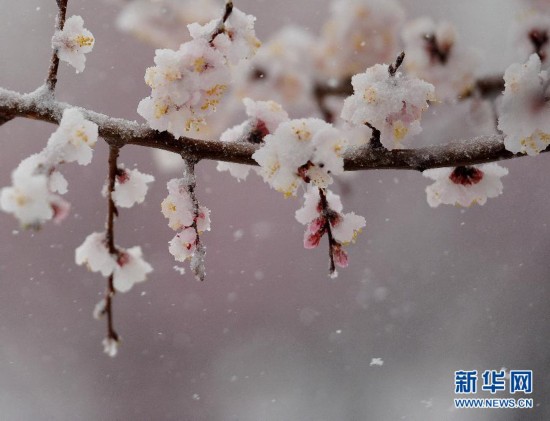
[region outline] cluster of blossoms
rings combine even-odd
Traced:
[[[508,174],[508,170],[494,163],[476,166],[462,166],[454,168],[442,168],[427,170],[422,173],[425,177],[433,179],[436,182],[426,188],[428,204],[435,208],[441,204],[458,205],[468,207],[476,203],[483,206],[486,202],[487,198],[493,198],[498,196],[502,193],[503,187],[500,178]]]
[[[339,196],[331,192],[320,188],[310,187],[304,195],[304,206],[296,212],[295,216],[297,221],[307,226],[304,238],[304,246],[307,250],[318,246],[322,237],[326,234],[329,236],[330,255],[336,265],[340,267],[346,267],[348,264],[348,258],[347,254],[343,249],[343,245],[354,242],[357,236],[365,225],[365,218],[354,213],[342,214],[343,207]],[[331,270],[335,274],[333,266]]]
[[[234,93],[238,98],[249,97],[255,100],[272,100],[282,104],[291,115],[296,114],[314,112],[316,106],[312,98],[314,90],[314,78],[315,64],[311,54],[316,44],[314,38],[306,31],[297,27],[286,27],[277,32],[265,43],[250,62],[243,62],[236,70],[234,76]]]
[[[203,280],[204,274],[203,262],[205,250],[200,241],[199,236],[202,232],[210,230],[210,210],[204,206],[200,206],[192,194],[192,189],[194,189],[194,174],[187,172],[183,178],[179,179],[172,179],[167,183],[168,195],[163,201],[161,205],[162,214],[168,219],[168,224],[170,228],[178,232],[169,243],[169,251],[174,257],[176,261],[183,262],[191,258],[191,267],[199,279]]]
[[[18,219],[22,226],[38,228],[45,222],[52,219],[58,223],[68,215],[69,204],[59,196],[65,194],[68,190],[68,183],[58,168],[60,164],[65,163],[76,162],[81,165],[87,165],[91,162],[93,151],[98,135],[98,129],[97,125],[85,119],[77,109],[68,109],[64,112],[58,128],[50,137],[46,147],[39,153],[32,155],[21,162],[12,174],[12,186],[0,189],[0,208],[7,213],[11,213]]]
[[[246,113],[249,118],[242,123],[227,130],[221,135],[220,140],[223,142],[247,142],[257,144],[263,144],[265,136],[273,133],[281,123],[288,121],[288,115],[281,105],[272,101],[254,101],[249,98],[244,98],[243,102],[245,106]],[[234,177],[240,181],[246,179],[252,167],[245,165],[222,162],[218,162],[217,171],[227,171]]]
[[[392,60],[398,52],[399,44],[399,30],[404,20],[404,12],[399,3],[393,0],[337,0],[332,3],[331,8],[332,15],[324,27],[320,44],[316,54],[323,73],[330,77],[347,77],[362,71],[366,68],[375,64]]]
[[[428,107],[428,101],[435,101],[434,86],[422,80],[403,75],[391,66],[378,64],[367,69],[365,73],[358,74],[352,77],[352,82],[354,94],[345,100],[341,115],[344,120],[356,125],[368,125],[380,131],[380,140],[383,146],[389,150],[402,148],[404,141],[422,131],[420,124],[421,115]]]
[[[106,277],[113,276],[113,284],[115,289],[120,292],[126,292],[130,290],[134,284],[142,282],[146,280],[146,275],[152,271],[152,266],[143,260],[141,247],[137,246],[127,249],[116,246],[114,251],[109,250],[106,234],[95,232],[86,237],[85,241],[75,250],[75,260],[78,265],[85,265],[91,272],[98,272]]]
[[[166,48],[177,49],[182,42],[190,40],[187,25],[197,22],[204,24],[215,18],[219,13],[219,3],[212,0],[154,0],[135,0],[130,2],[125,2],[122,10],[117,18],[117,26],[121,31],[130,33],[142,40],[158,48]]]
[[[57,30],[52,39],[52,47],[57,53],[59,59],[68,63],[75,68],[77,73],[84,71],[86,59],[85,54],[89,53],[93,48],[95,40],[91,32],[84,28],[84,22],[81,16],[70,16],[66,21],[62,30]]]
[[[462,47],[457,41],[456,31],[453,25],[444,21],[437,24],[429,18],[421,18],[407,23],[402,32],[402,36],[407,57],[405,65],[407,72],[430,83],[435,86],[435,95],[439,101],[455,100],[463,93],[469,90],[474,83],[474,72],[477,62],[477,54],[471,49]]]
[[[550,145],[550,103],[547,91],[550,81],[547,71],[541,71],[541,60],[537,54],[533,54],[525,64],[512,64],[506,71],[504,76],[505,88],[501,103],[498,124],[499,129],[505,134],[505,148],[514,153],[525,153],[529,155],[536,155]]]
[[[145,75],[145,80],[152,90],[151,95],[140,102],[138,106],[138,113],[145,118],[151,127],[160,131],[167,130],[175,136],[180,137],[193,130],[197,131],[206,124],[206,118],[214,112],[228,86],[231,76],[230,65],[252,56],[260,44],[254,33],[254,17],[246,15],[237,9],[232,9],[231,13],[222,20],[214,20],[203,26],[197,24],[189,25],[189,30],[193,39],[181,45],[177,51],[166,49],[157,50],[154,61],[156,66],[148,68]]]
[[[314,118],[289,120],[280,124],[273,134],[269,134],[264,138],[265,144],[252,155],[261,168],[260,173],[265,181],[274,189],[288,196],[295,195],[297,189],[301,182],[310,183],[320,188],[325,188],[332,183],[332,175],[338,175],[343,173],[343,153],[347,145],[347,140],[342,136],[342,132],[330,124],[322,120]]]

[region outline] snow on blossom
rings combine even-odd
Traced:
[[[223,55],[218,51],[212,48],[206,39],[195,39],[181,45],[177,51],[166,49],[156,50],[155,60],[155,66],[147,69],[145,76],[145,82],[152,88],[151,96],[143,99],[138,106],[138,113],[146,119],[151,128],[161,131],[167,130],[177,137],[183,136],[191,131],[197,131],[206,124],[205,118],[214,112],[226,89],[230,79],[230,73]]]
[[[315,39],[306,31],[296,27],[285,27],[276,33],[259,48],[255,56],[249,61],[242,62],[234,71],[234,92],[237,97],[242,98],[249,97],[255,100],[272,100],[282,105],[291,115],[312,113],[317,111],[316,105],[312,98],[314,83],[315,66],[311,53],[315,45]]]
[[[136,169],[127,169],[122,166],[120,166],[117,170],[114,189],[112,196],[116,206],[124,208],[129,208],[136,204],[142,203],[144,200],[148,190],[148,183],[154,182],[155,178],[151,175],[143,173]],[[108,195],[106,185],[103,191],[104,196]]]
[[[103,338],[105,339],[101,342],[104,348],[104,353],[108,355],[108,356],[112,358],[116,357],[116,356],[118,352],[119,341],[117,339],[111,338]]]
[[[54,212],[50,200],[51,196],[48,189],[48,178],[44,175],[28,175],[27,177],[18,179],[13,186],[7,187],[0,190],[0,207],[4,212],[13,214],[24,227],[38,227],[44,222],[53,218]]]
[[[310,187],[304,195],[304,205],[295,214],[297,221],[308,226],[304,238],[304,248],[316,248],[322,236],[326,233],[327,227],[327,222],[330,224],[332,233],[334,239],[341,244],[345,244],[354,242],[357,236],[366,225],[365,218],[354,213],[342,213],[343,208],[340,197],[328,190],[326,196],[327,207],[325,210],[319,193],[319,189]]]
[[[175,236],[169,243],[169,250],[176,260],[182,262],[189,258],[193,257],[198,248],[198,234],[210,230],[210,210],[203,206],[198,205],[198,215],[195,217],[195,206],[189,188],[191,180],[185,178],[179,179],[172,179],[167,184],[169,194],[164,200],[161,205],[162,214],[169,220],[169,227],[178,232]]]
[[[352,82],[354,94],[345,100],[341,115],[344,120],[357,125],[369,124],[381,132],[380,141],[388,150],[404,148],[403,143],[411,137],[421,132],[420,119],[422,114],[428,107],[428,101],[434,101],[434,86],[419,79],[402,75],[399,71],[391,76],[386,65],[378,64],[367,69],[365,73],[358,74],[352,77]]]
[[[550,145],[550,104],[548,100],[548,87],[550,80],[547,71],[541,71],[541,60],[537,54],[532,54],[526,64],[511,64],[504,73],[505,88],[499,111],[498,127],[505,135],[505,148],[514,153],[525,153],[529,155],[537,155]]]
[[[223,25],[221,32],[215,36],[211,43],[215,49],[222,53],[229,63],[236,64],[241,60],[253,57],[257,49],[261,46],[261,43],[256,37],[254,29],[255,16],[248,15],[233,6],[231,13]],[[193,23],[187,26],[193,39],[202,38],[206,40],[210,40],[212,36],[217,30],[220,23],[220,19],[215,19],[204,25],[197,23]]]
[[[316,52],[321,71],[328,76],[340,78],[347,77],[360,72],[371,65],[390,61],[397,55],[399,46],[399,31],[404,19],[404,11],[398,2],[393,0],[334,0],[331,5],[331,17],[324,26],[320,44]]]
[[[245,141],[257,144],[262,143],[265,136],[274,132],[282,122],[288,121],[288,115],[281,105],[273,101],[254,101],[249,98],[244,98],[243,101],[246,109],[246,113],[249,119],[239,125],[225,131],[219,139],[223,142],[234,142]],[[240,181],[246,179],[252,167],[248,165],[237,164],[224,162],[218,162],[217,171],[227,171],[234,177]]]
[[[91,272],[99,272],[104,276],[108,276],[113,275],[113,283],[116,290],[122,292],[127,292],[136,283],[144,282],[148,273],[152,272],[152,266],[143,260],[141,247],[137,246],[127,249],[116,247],[116,253],[111,254],[108,247],[105,233],[94,232],[86,237],[84,241],[75,251],[75,261],[77,265],[85,265]]]
[[[130,2],[125,2],[116,21],[118,29],[124,32],[131,33],[137,38],[156,47],[177,49],[180,44],[190,39],[187,26],[195,21],[203,25],[221,14],[219,2],[208,0],[134,0]]]
[[[91,162],[93,154],[93,150],[98,138],[98,126],[94,123],[85,119],[82,113],[78,110],[74,108],[69,108],[64,111],[58,128],[49,138],[47,146],[49,154],[53,154],[58,157],[59,161],[68,162],[76,162],[81,165],[86,165]]]
[[[154,268],[142,258],[142,252],[141,247],[136,246],[129,249],[119,249],[113,273],[113,283],[116,290],[120,292],[127,292],[132,288],[134,284],[140,283],[146,280],[147,274],[151,273]]]
[[[446,21],[435,23],[431,18],[419,18],[408,23],[401,32],[407,57],[404,65],[408,73],[435,85],[435,95],[438,100],[446,101],[455,100],[462,94],[472,87],[475,81],[474,71],[478,61],[477,53],[472,49],[463,47],[457,40],[456,30],[452,24]]]
[[[490,163],[477,166],[464,166],[453,168],[444,168],[432,169],[424,171],[422,175],[435,181],[436,182],[426,188],[427,200],[431,207],[436,207],[442,204],[459,205],[464,207],[468,207],[475,203],[480,205],[484,205],[488,198],[493,198],[498,196],[502,193],[503,187],[501,180],[502,177],[508,174],[508,170],[495,163]]]
[[[174,257],[176,261],[183,262],[192,256],[196,249],[196,231],[192,228],[184,228],[183,230],[177,233],[174,237],[169,243],[169,251]]]
[[[86,265],[89,270],[93,272],[99,272],[104,276],[109,276],[114,270],[116,263],[111,255],[107,246],[105,233],[94,232],[86,237],[83,243],[75,250],[75,260],[77,265]]]
[[[343,153],[347,145],[347,140],[343,137],[341,132],[325,121],[314,118],[292,120],[281,123],[273,134],[269,134],[264,138],[265,144],[252,155],[261,168],[260,173],[265,181],[274,189],[283,193],[287,196],[294,195],[302,180],[318,187],[325,188],[332,182],[332,175],[338,175],[343,173]]]
[[[65,194],[68,190],[68,183],[57,167],[62,163],[77,161],[82,165],[88,164],[92,157],[92,148],[97,139],[97,125],[86,120],[78,110],[68,108],[63,114],[59,127],[50,137],[46,146],[43,150],[24,159],[12,173],[12,186],[6,187],[0,190],[0,209],[15,216],[24,227],[30,227],[39,228],[44,222],[53,219],[57,224],[67,216],[70,204],[54,193]]]
[[[66,20],[62,30],[56,30],[52,39],[52,48],[57,51],[57,55],[61,61],[65,61],[75,68],[77,73],[84,71],[86,59],[85,54],[89,53],[93,48],[95,40],[91,32],[84,28],[84,22],[81,16],[76,15],[70,17]]]
[[[550,52],[550,20],[550,7],[545,11],[548,13],[541,13],[531,10],[521,14],[513,27],[513,35],[517,49],[516,50],[519,55],[519,59],[523,61],[533,53],[537,53],[542,62],[547,63],[548,56]]]

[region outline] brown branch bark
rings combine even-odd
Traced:
[[[420,148],[389,151],[385,149],[366,146],[355,148],[345,152],[344,167],[347,171],[382,169],[414,170],[421,171],[432,168],[472,165],[521,157],[526,155],[511,153],[504,148],[504,135],[489,135],[466,140],[458,140],[445,144]],[[119,147],[134,145],[170,151],[191,159],[200,160],[213,160],[252,165],[258,165],[251,157],[259,146],[243,142],[223,142],[215,140],[203,140],[187,137],[175,138],[169,133],[156,131],[136,122],[107,116],[96,112],[77,107],[85,117],[99,126],[99,133],[109,145]],[[45,121],[58,124],[64,110],[73,106],[53,99],[39,90],[34,93],[26,95],[0,88],[0,114],[6,114]],[[550,151],[550,147],[544,151]]]

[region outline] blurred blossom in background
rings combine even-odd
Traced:
[[[523,158],[504,163],[509,170],[502,196],[466,210],[453,206],[428,207],[425,192],[427,181],[419,172],[363,171],[346,181],[345,206],[366,217],[368,227],[349,250],[351,263],[335,280],[327,278],[326,249],[303,250],[303,227],[294,218],[300,199],[284,199],[255,176],[239,184],[226,173],[217,173],[215,161],[198,165],[198,197],[212,212],[212,231],[202,236],[207,249],[207,282],[197,283],[190,274],[180,275],[166,247],[173,234],[159,210],[167,180],[178,175],[167,160],[156,166],[150,150],[129,146],[121,150],[121,159],[129,169],[135,165],[156,178],[143,205],[122,212],[116,226],[117,243],[140,245],[154,269],[148,281],[115,298],[114,318],[123,343],[116,358],[107,358],[101,348],[105,325],[92,319],[92,310],[104,292],[105,280],[74,264],[74,251],[88,233],[103,228],[107,204],[100,193],[107,173],[107,146],[99,140],[91,166],[66,168],[72,212],[60,227],[51,223],[38,232],[20,230],[13,217],[0,215],[0,418],[10,420],[203,420],[207,421],[436,420],[541,420],[550,418],[547,404],[549,352],[550,199],[547,185],[549,157]],[[132,23],[119,17],[121,3],[69,0],[69,15],[80,14],[97,40],[82,75],[61,63],[57,93],[58,99],[117,117],[143,121],[136,111],[138,102],[151,92],[143,80],[145,69],[153,64],[154,48],[165,41],[162,31],[150,35],[149,44],[117,28]],[[403,0],[407,19],[425,16],[453,21],[463,45],[476,48],[482,58],[477,75],[500,73],[511,63],[523,61],[509,33],[520,8],[519,2],[490,0],[460,2]],[[24,2],[0,1],[0,86],[27,93],[41,84],[47,72],[56,7],[54,1],[28,0]],[[501,369],[533,369],[534,410],[454,410],[454,371]],[[264,42],[285,24],[303,27],[315,41],[329,12],[329,0],[278,1],[236,0],[237,7],[257,17],[256,34]],[[41,122],[18,118],[0,127],[0,187],[10,184],[10,172],[21,159],[42,149],[55,126]],[[486,120],[475,121],[466,104],[432,106],[425,114],[422,133],[413,142],[419,146],[492,132]],[[231,121],[218,122],[224,129],[243,120],[245,114],[237,112]]]

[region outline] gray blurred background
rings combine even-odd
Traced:
[[[157,176],[144,205],[122,212],[116,227],[117,243],[124,246],[142,245],[147,260],[156,268],[148,281],[115,298],[115,324],[124,341],[115,360],[101,353],[105,324],[92,319],[92,309],[103,294],[105,280],[74,265],[74,250],[90,232],[102,230],[107,205],[99,193],[107,170],[105,143],[99,141],[92,165],[84,167],[65,166],[73,212],[61,226],[48,224],[38,233],[20,231],[14,218],[0,214],[0,416],[2,420],[80,420],[315,421],[342,420],[549,420],[548,398],[550,242],[549,157],[525,158],[505,163],[511,173],[503,179],[505,195],[466,210],[449,206],[432,209],[427,205],[424,190],[429,181],[415,172],[365,171],[351,181],[351,193],[343,198],[345,209],[366,216],[367,228],[349,251],[351,264],[334,281],[327,277],[326,243],[311,252],[302,248],[303,227],[293,219],[301,200],[285,200],[254,176],[244,184],[216,171],[214,162],[199,165],[199,199],[212,210],[213,230],[202,237],[208,248],[206,283],[176,273],[166,245],[173,235],[160,212],[160,203],[166,194],[165,183],[171,176],[157,171],[148,150],[132,147],[123,148],[120,161]],[[146,67],[152,65],[154,49],[117,30],[114,23],[119,6],[97,1],[70,0],[68,15],[80,14],[97,39],[93,52],[87,56],[86,70],[80,76],[62,62],[57,90],[59,99],[118,117],[141,120],[136,111],[138,101],[150,93],[142,78]],[[26,92],[40,85],[48,69],[55,4],[54,0],[0,1],[0,86]],[[453,20],[464,42],[479,48],[485,59],[479,74],[500,72],[517,58],[508,41],[508,31],[518,5],[510,0],[448,1],[411,0],[404,2],[410,17],[425,15]],[[534,369],[535,410],[453,410],[455,369],[495,369]],[[261,40],[286,23],[295,23],[317,33],[327,14],[328,0],[278,1],[237,0],[238,7],[257,16],[257,31]],[[21,159],[41,149],[55,126],[19,118],[0,127],[0,187],[10,184],[9,174]],[[474,130],[465,126],[464,114],[441,107],[430,111],[418,144],[450,140]],[[371,358],[383,358],[384,366],[370,366]]]

